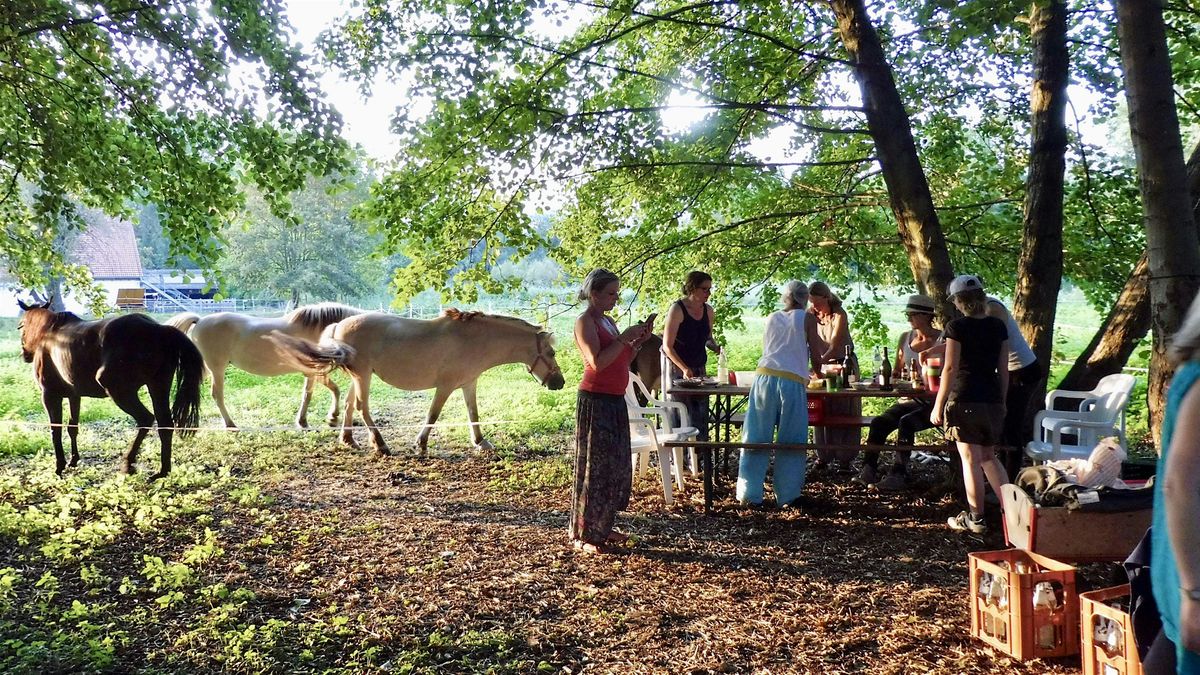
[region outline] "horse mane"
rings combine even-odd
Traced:
[[[446,308],[440,316],[464,323],[478,319],[493,320],[510,323],[514,323],[519,326],[528,328],[538,332],[542,331],[542,326],[538,325],[517,317],[504,315],[492,314],[476,311],[462,311],[455,308]]]
[[[338,303],[327,302],[299,307],[285,316],[287,323],[313,328],[321,328],[340,321],[351,316],[362,314],[365,310]]]
[[[40,342],[47,333],[55,330],[65,325],[82,322],[82,318],[69,311],[58,312],[44,307],[33,307],[25,311],[22,331],[28,335],[29,339],[36,343]],[[33,310],[43,310],[43,312],[37,312]]]

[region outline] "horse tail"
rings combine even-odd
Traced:
[[[172,317],[165,322],[165,325],[171,326],[177,329],[186,335],[193,325],[199,321],[201,317],[197,313],[185,312]]]
[[[171,331],[169,337],[175,344],[177,354],[176,391],[171,413],[173,422],[181,437],[191,436],[199,425],[200,415],[201,386],[204,370],[204,363],[201,355],[194,343],[181,332]]]
[[[325,375],[337,368],[346,366],[355,354],[355,350],[344,342],[330,339],[319,344],[300,338],[289,336],[279,331],[273,331],[264,337],[273,343],[279,356],[287,363],[299,371],[307,375]]]

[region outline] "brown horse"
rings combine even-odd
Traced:
[[[408,390],[436,389],[424,426],[415,443],[424,456],[429,434],[451,392],[462,389],[475,445],[481,448],[490,448],[479,427],[476,400],[477,381],[482,372],[497,365],[522,362],[539,383],[554,391],[563,388],[565,381],[557,363],[550,334],[521,319],[451,309],[435,320],[415,320],[382,313],[368,313],[350,317],[325,329],[319,345],[275,331],[267,337],[276,344],[281,357],[305,374],[322,374],[340,366],[349,372],[353,384],[347,399],[341,441],[355,447],[352,431],[355,407],[359,407],[377,453],[390,454],[369,410],[369,389],[373,373],[392,386]]]
[[[179,330],[159,324],[143,314],[132,314],[96,321],[85,321],[72,313],[50,311],[50,303],[30,305],[18,303],[23,312],[19,325],[23,359],[33,364],[34,374],[42,390],[43,403],[49,417],[56,460],[56,473],[61,475],[67,465],[62,444],[62,403],[65,398],[70,405],[70,420],[67,426],[71,447],[70,467],[79,464],[77,438],[81,397],[110,398],[139,425],[134,439],[122,460],[121,473],[133,473],[141,443],[157,419],[161,448],[160,470],[153,480],[169,474],[173,428],[179,428],[181,437],[191,435],[198,423],[203,360],[195,346]],[[139,399],[138,391],[146,386],[155,412],[151,413]],[[171,386],[178,374],[178,386],[173,406],[170,401]]]

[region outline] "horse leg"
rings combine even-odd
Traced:
[[[482,432],[478,419],[477,402],[477,380],[467,384],[462,387],[463,396],[467,409],[471,433],[476,450],[483,451],[489,451],[494,449],[491,443],[484,438]]]
[[[339,388],[330,376],[322,376],[321,381],[330,391],[332,395],[331,400],[331,404],[327,419],[328,426],[332,427],[336,425],[339,414],[338,406],[339,404],[340,392]]]
[[[227,363],[222,363],[218,367],[210,369],[210,373],[212,377],[211,394],[219,410],[224,422],[225,426],[230,429],[236,429],[237,425],[233,421],[227,410],[224,400],[224,394],[225,374]]]
[[[136,472],[136,463],[141,444],[155,421],[155,416],[144,405],[140,400],[136,388],[131,388],[127,386],[117,389],[106,386],[106,391],[118,407],[132,417],[137,425],[136,434],[131,444],[123,457],[120,472],[124,474],[132,474]],[[105,385],[105,381],[101,381],[101,385]]]
[[[169,474],[172,467],[172,444],[174,428],[174,421],[171,414],[170,399],[171,379],[168,377],[165,383],[151,384],[148,388],[158,428],[158,433],[160,440],[160,471],[152,476],[151,480],[162,478]]]
[[[316,376],[310,375],[306,375],[302,389],[302,393],[298,413],[295,422],[296,426],[303,429],[308,427],[306,416],[313,390],[314,382]]]
[[[448,388],[439,387],[435,392],[431,406],[427,414],[425,425],[420,432],[415,443],[419,452],[419,456],[423,457],[427,456],[427,445],[429,436],[432,430],[432,426],[437,420],[449,396],[453,390]]]
[[[56,474],[61,477],[66,467],[66,462],[62,442],[62,402],[63,396],[43,390],[43,404],[49,418],[51,429],[52,444],[55,452],[55,458]]]
[[[354,449],[359,447],[353,436],[353,426],[355,407],[357,384],[357,380],[352,378],[347,395],[344,420],[340,439],[342,443]]]
[[[353,396],[359,406],[365,424],[371,434],[372,444],[377,456],[385,456],[391,454],[389,449],[373,419],[369,410],[369,384],[371,375],[368,373],[365,378],[355,377],[354,391]]]
[[[77,440],[79,426],[81,398],[77,396],[68,398],[69,412],[70,416],[67,430],[71,447],[71,457],[68,466],[73,467],[78,466],[79,460],[79,456]]]

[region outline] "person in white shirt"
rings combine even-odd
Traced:
[[[743,443],[806,443],[808,434],[807,383],[810,378],[810,365],[816,370],[817,360],[809,345],[820,344],[815,318],[804,310],[809,300],[809,289],[804,283],[794,280],[786,285],[783,296],[783,310],[769,315],[763,339],[763,354],[759,361],[751,391],[743,432]],[[804,486],[807,463],[807,452],[792,450],[776,453],[773,488],[778,506],[794,506]],[[740,503],[753,506],[762,506],[766,472],[770,461],[770,451],[743,449],[740,457],[736,496]]]

